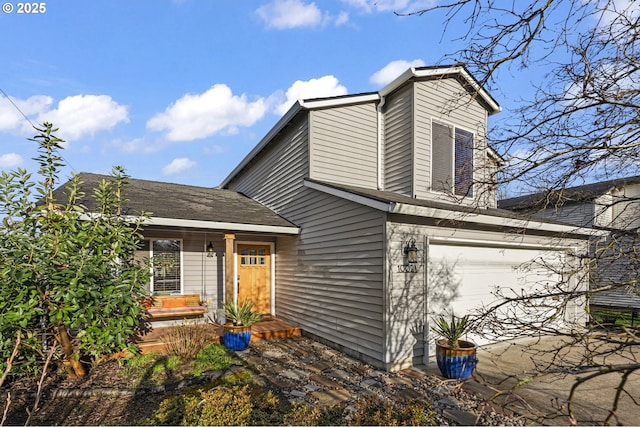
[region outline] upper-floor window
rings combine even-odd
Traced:
[[[452,193],[458,196],[473,197],[473,133],[462,129],[435,122],[432,122],[432,147],[431,190],[441,192]]]
[[[163,239],[152,239],[148,240],[144,240],[142,248],[140,247],[139,254],[148,256],[151,261],[152,270],[151,281],[149,285],[149,292],[155,295],[160,295],[177,294],[181,293],[182,271],[181,240]]]

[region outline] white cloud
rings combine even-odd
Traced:
[[[369,79],[371,83],[382,86],[388,84],[400,75],[410,67],[420,67],[425,66],[424,60],[416,59],[412,61],[400,60],[392,61],[384,67],[373,74]]]
[[[0,131],[19,131],[17,132],[34,131],[28,122],[10,101],[6,99],[0,99]],[[11,100],[27,117],[39,114],[47,110],[53,102],[52,97],[41,95],[37,95],[24,100],[11,97]]]
[[[64,140],[75,140],[88,135],[94,135],[97,131],[109,130],[122,122],[129,123],[127,107],[120,105],[107,95],[74,95],[60,101],[56,109],[40,113],[37,121],[41,123],[45,121],[52,123],[55,127],[60,128],[59,135]]]
[[[341,0],[352,7],[357,8],[367,13],[378,12],[390,12],[407,13],[414,12],[437,5],[437,0],[379,0],[375,1],[365,0]]]
[[[276,107],[276,112],[281,115],[285,113],[298,99],[306,99],[324,97],[338,96],[347,94],[347,88],[339,83],[338,79],[330,74],[317,79],[313,79],[306,81],[295,81],[286,92],[286,101]]]
[[[327,12],[323,12],[314,2],[306,3],[302,0],[273,0],[272,2],[260,7],[256,9],[256,13],[260,19],[264,22],[267,28],[280,30],[298,28],[313,28],[333,24],[337,26],[346,24],[349,19],[349,14],[343,11],[339,13],[338,16],[333,16]]]
[[[164,141],[159,141],[151,139],[145,136],[145,137],[123,140],[119,139],[111,141],[108,145],[110,147],[114,147],[122,152],[129,153],[139,152],[144,153],[151,153],[159,151],[164,147],[165,143]]]
[[[60,130],[57,135],[66,140],[78,139],[84,136],[92,135],[99,131],[111,129],[119,123],[129,121],[127,107],[120,105],[107,95],[78,95],[66,97],[58,103],[57,108],[51,109],[54,101],[51,97],[43,95],[37,95],[24,100],[10,98],[26,116],[37,126],[46,121],[51,123]],[[1,102],[0,107],[0,131],[13,131],[23,133],[32,133],[33,129],[29,123],[15,107],[8,102]]]
[[[195,166],[196,162],[191,160],[188,158],[175,158],[172,162],[165,166],[162,170],[163,175],[167,176],[168,175],[174,175],[189,169]]]
[[[250,127],[263,117],[267,110],[267,102],[261,97],[252,102],[245,94],[240,96],[234,95],[229,87],[223,84],[216,84],[202,94],[188,94],[179,99],[171,105],[162,113],[158,113],[147,122],[146,128],[157,131],[167,131],[166,138],[171,141],[189,141],[204,138],[220,132],[235,133],[238,126]]]
[[[281,29],[287,29],[303,27],[315,27],[320,25],[323,20],[323,15],[319,8],[314,3],[306,4],[300,0],[274,0],[274,1],[259,8],[255,11],[264,22],[268,28]]]
[[[12,168],[21,165],[23,161],[22,157],[18,154],[14,153],[9,153],[0,155],[0,168]]]
[[[335,25],[338,26],[346,24],[349,22],[349,15],[348,13],[343,11],[339,13],[335,20]]]

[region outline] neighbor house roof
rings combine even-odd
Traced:
[[[484,105],[490,115],[501,111],[501,107],[497,102],[480,84],[471,74],[463,64],[423,67],[411,67],[405,72],[378,92],[364,93],[325,98],[298,100],[283,116],[276,124],[220,184],[220,188],[225,188],[233,179],[242,170],[263,150],[264,150],[277,135],[288,126],[291,121],[301,112],[315,109],[336,107],[369,102],[376,102],[412,80],[421,80],[451,78],[457,79],[465,88],[477,95],[477,99]],[[493,152],[497,159],[501,159],[497,152]]]
[[[551,190],[528,195],[505,199],[499,201],[498,206],[503,209],[516,210],[525,210],[533,208],[543,208],[543,204],[561,205],[571,203],[587,202],[608,193],[614,189],[621,188],[625,186],[640,183],[640,176],[633,176],[631,177],[621,178],[567,188],[560,190]]]
[[[491,208],[483,209],[432,200],[414,198],[396,193],[309,179],[305,179],[304,186],[377,209],[391,213],[470,223],[486,226],[495,226],[503,228],[512,228],[549,233],[563,233],[586,237],[593,234],[593,230],[581,228],[554,221],[546,221],[517,214],[507,210]]]
[[[136,179],[129,179],[125,191],[126,201],[124,214],[135,216],[143,211],[152,213],[145,225],[154,225],[212,229],[227,229],[239,231],[258,231],[294,234],[299,232],[298,227],[257,202],[234,191]],[[114,180],[111,176],[89,173],[80,173],[81,189],[85,194],[79,201],[91,213],[97,212],[93,191],[103,179]],[[54,191],[54,196],[60,203],[67,199],[69,181]]]

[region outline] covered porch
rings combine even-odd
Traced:
[[[301,336],[301,331],[299,327],[293,324],[274,317],[270,317],[252,325],[252,342],[264,340],[297,337]],[[147,333],[138,337],[138,344],[142,353],[161,352],[166,351],[166,340],[172,326],[153,329]],[[198,326],[202,328],[202,333],[209,335],[212,343],[220,343],[222,335],[222,325],[213,323],[203,323]]]

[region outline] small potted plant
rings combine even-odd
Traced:
[[[229,303],[223,305],[225,316],[225,323],[223,326],[223,343],[229,350],[240,351],[245,350],[249,345],[251,337],[251,325],[262,319],[261,316],[255,312],[253,303],[244,300],[241,304]]]
[[[450,379],[464,380],[470,378],[477,363],[476,350],[475,344],[469,341],[459,339],[469,331],[472,325],[468,315],[459,318],[451,313],[450,320],[444,315],[437,316],[431,330],[443,338],[436,341],[436,358],[439,369],[444,377]]]

